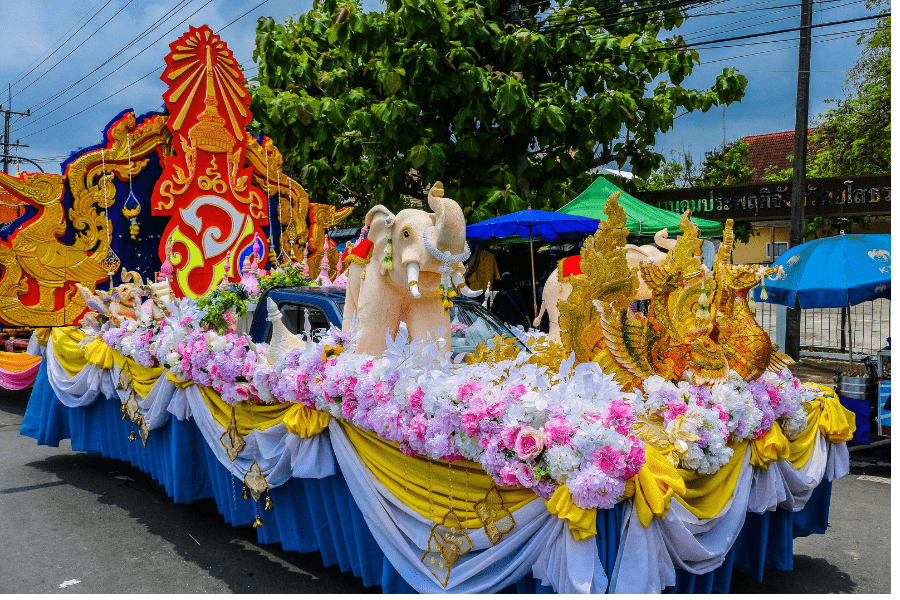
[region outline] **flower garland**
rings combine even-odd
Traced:
[[[268,364],[266,343],[255,345],[234,331],[233,313],[224,313],[228,326],[219,331],[208,328],[205,311],[195,302],[184,299],[170,307],[170,314],[158,323],[143,313],[117,327],[105,323],[99,335],[108,345],[144,366],[163,365],[177,378],[215,389],[226,403],[297,403],[322,411],[398,444],[403,453],[450,461],[466,458],[478,463],[500,486],[523,486],[548,499],[561,484],[566,484],[579,508],[610,508],[623,497],[626,481],[638,473],[644,462],[644,441],[637,435],[641,419],[655,419],[676,442],[679,466],[703,473],[714,473],[732,457],[727,441],[762,437],[778,421],[789,438],[805,428],[804,390],[788,370],[766,374],[749,384],[733,373],[726,382],[711,386],[697,386],[651,377],[644,381],[645,392],[626,392],[594,362],[575,365],[572,355],[553,370],[529,362],[527,351],[494,363],[454,364],[446,339],[410,340],[404,325],[380,359],[356,352],[356,340],[333,327],[318,344],[308,341],[304,350],[291,350],[275,365]]]

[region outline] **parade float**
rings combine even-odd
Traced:
[[[258,143],[243,130],[250,118],[241,74],[223,42],[204,26],[173,41],[165,72],[167,113],[138,122],[130,112],[108,128],[101,148],[82,153],[61,176],[24,175],[6,186],[42,207],[33,219],[56,219],[6,242],[0,317],[11,323],[29,311],[53,320],[32,339],[45,352],[20,432],[50,446],[69,437],[73,448],[129,461],[158,480],[177,503],[212,497],[227,523],[255,526],[260,541],[303,552],[312,551],[386,592],[594,592],[727,591],[734,564],[761,577],[763,566],[791,569],[792,539],[826,529],[832,480],[847,473],[853,419],[828,388],[800,383],[753,318],[747,295],[770,273],[763,267],[730,264],[731,224],[711,270],[702,267],[697,230],[685,212],[680,235],[663,258],[629,266],[624,213],[612,197],[597,233],[585,241],[577,272],[565,273],[572,290],[558,301],[560,337],[497,338],[466,355],[453,355],[448,341],[461,326],[450,317],[454,294],[466,294],[462,264],[468,257],[463,212],[436,182],[422,208],[391,212],[377,205],[365,217],[367,235],[346,254],[344,320],[320,335],[289,332],[274,301],[258,305],[255,316],[271,323],[268,344],[237,331],[243,310],[269,285],[306,283],[331,253],[319,233],[345,215],[310,204],[301,187],[282,173],[278,151],[268,142]],[[161,164],[148,201],[159,235],[156,263],[130,259],[113,287],[112,276],[123,264],[113,240],[126,225],[109,217],[134,173],[154,143]],[[640,288],[650,295],[647,315],[628,310]],[[64,188],[74,200],[66,222],[59,207]],[[72,254],[54,272],[34,270],[60,256]]]

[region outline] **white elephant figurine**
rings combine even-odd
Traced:
[[[395,336],[401,321],[406,323],[411,339],[425,338],[430,331],[434,340],[437,328],[443,327],[449,332],[450,322],[441,300],[456,291],[471,297],[478,294],[465,287],[462,262],[468,258],[469,250],[465,240],[465,220],[461,209],[455,201],[443,197],[442,182],[436,182],[428,193],[428,205],[435,213],[414,209],[404,209],[395,215],[382,205],[371,208],[364,219],[369,232],[367,239],[356,246],[348,259],[344,328],[349,331],[363,330],[357,351],[380,357],[386,348],[385,335]]]
[[[542,295],[542,304],[540,310],[533,323],[534,327],[539,327],[545,311],[548,315],[549,325],[548,339],[561,342],[558,302],[567,299],[572,290],[572,285],[565,280],[560,281],[557,267],[548,277],[545,283]],[[635,267],[642,263],[660,264],[666,258],[667,254],[651,244],[639,246],[627,243],[624,247],[626,251],[626,258],[629,268]],[[656,244],[668,250],[674,249],[675,240],[669,240],[667,228],[657,232],[654,237]],[[650,290],[642,279],[638,270],[639,284],[634,299],[645,300],[651,297]]]

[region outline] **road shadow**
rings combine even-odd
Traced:
[[[20,417],[24,417],[32,390],[30,387],[22,390],[7,390],[0,387],[0,413],[6,413]]]
[[[192,504],[175,504],[162,486],[141,470],[126,463],[95,454],[77,453],[49,457],[45,460],[30,462],[26,466],[55,476],[62,482],[95,495],[98,503],[118,507],[146,528],[148,538],[157,537],[171,545],[182,560],[197,565],[215,579],[224,583],[235,593],[381,593],[381,587],[364,587],[361,580],[348,573],[343,573],[337,565],[325,568],[319,553],[301,553],[285,551],[280,544],[259,544],[254,528],[249,525],[234,527],[224,521],[217,509],[215,499],[204,499]]]
[[[765,569],[762,582],[757,582],[754,576],[745,573],[737,567],[733,569],[730,590],[730,594],[814,594],[853,593],[857,587],[851,576],[823,558],[814,558],[796,553],[793,558],[794,569],[790,571],[782,571],[770,568]]]

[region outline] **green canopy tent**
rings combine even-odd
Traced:
[[[608,218],[603,212],[609,196],[618,190],[621,194],[618,201],[628,217],[626,225],[633,235],[652,236],[658,231],[667,228],[673,240],[679,230],[680,214],[649,205],[628,194],[601,176],[596,179],[589,187],[576,198],[561,208],[556,212],[599,219],[604,221]],[[692,217],[692,221],[700,228],[700,237],[717,237],[722,235],[723,226],[720,222]]]

